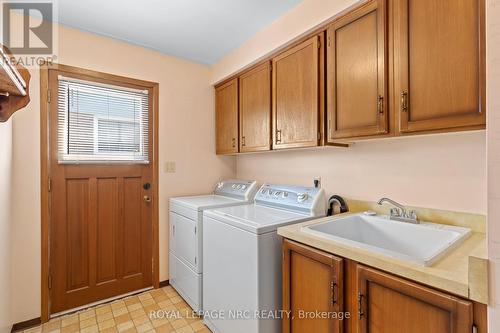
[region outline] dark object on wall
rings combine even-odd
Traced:
[[[344,199],[338,195],[334,195],[329,198],[328,203],[328,207],[327,216],[335,215],[334,214],[334,208],[335,204],[338,204],[340,208],[340,213],[345,213],[349,211],[348,207]]]

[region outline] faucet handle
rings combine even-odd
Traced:
[[[399,208],[395,207],[394,207],[390,209],[390,216],[394,217],[398,217],[401,216],[401,210]]]
[[[414,220],[418,220],[418,218],[417,214],[415,210],[410,210],[408,216],[410,219]]]

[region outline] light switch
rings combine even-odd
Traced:
[[[175,161],[168,161],[164,163],[164,168],[163,168],[165,173],[175,173],[176,171],[176,165]]]

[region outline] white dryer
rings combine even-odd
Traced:
[[[215,333],[281,333],[281,318],[263,318],[273,316],[281,309],[282,282],[281,239],[277,232],[278,227],[326,215],[326,198],[323,190],[317,188],[280,185],[263,185],[257,194],[252,204],[208,210],[204,211],[203,256],[203,310],[205,324]]]
[[[202,267],[203,257],[202,253],[203,215],[203,210],[212,208],[234,206],[252,203],[258,187],[256,181],[232,180],[226,180],[216,184],[213,194],[196,196],[176,197],[170,199],[170,229],[169,252],[169,282],[195,311],[202,311]]]

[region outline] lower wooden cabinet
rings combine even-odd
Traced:
[[[343,270],[343,259],[321,251],[287,240],[284,243],[283,270],[283,310],[289,311],[290,315],[285,317],[283,324],[283,332],[306,333],[330,333],[343,332],[342,321],[332,316],[343,310],[343,286],[342,282]],[[317,315],[318,311],[322,314],[330,314],[332,318],[318,319]]]
[[[360,264],[287,239],[283,243],[283,310],[292,312],[283,318],[283,333],[337,332],[360,333],[470,333],[475,326],[478,333],[486,333],[486,306],[456,297],[387,273]]]
[[[413,333],[468,333],[472,332],[473,320],[473,302],[460,299],[449,295],[362,265],[357,264],[357,272],[358,326],[357,332],[384,333],[398,332]]]

